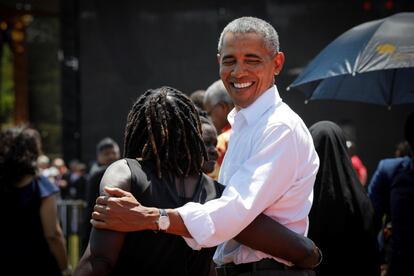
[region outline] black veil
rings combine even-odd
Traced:
[[[345,136],[341,128],[331,121],[322,121],[311,126],[310,131],[313,138],[315,147],[320,159],[320,165],[314,188],[314,201],[309,215],[310,221],[309,236],[321,249],[324,254],[324,261],[316,271],[318,275],[378,275],[379,269],[376,235],[373,228],[373,221],[374,211],[370,201],[353,167],[347,151]]]

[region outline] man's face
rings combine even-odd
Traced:
[[[223,103],[220,103],[213,105],[208,101],[207,100],[204,104],[205,110],[210,117],[218,133],[219,132],[220,133],[225,126],[226,126],[228,122],[227,120],[227,116],[230,111],[230,107]]]
[[[115,161],[116,161],[120,158],[120,154],[118,149],[113,147],[109,147],[104,149],[99,153],[98,158],[98,162],[99,164],[104,166],[108,166]]]
[[[256,99],[274,84],[274,76],[279,73],[282,68],[284,61],[284,56],[282,52],[272,55],[266,46],[264,40],[260,35],[253,33],[246,33],[242,34],[234,33],[228,33],[224,35],[222,51],[218,54],[218,60],[220,67],[220,76],[230,96],[234,102],[237,109],[245,108],[252,104]]]

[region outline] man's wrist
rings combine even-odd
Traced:
[[[157,208],[148,207],[147,213],[146,215],[148,223],[147,224],[147,230],[151,230],[158,231],[158,221],[160,214],[159,209]]]
[[[158,230],[163,231],[163,232],[167,231],[170,225],[170,220],[168,214],[165,209],[159,209],[159,214],[160,214],[157,222],[158,226]]]

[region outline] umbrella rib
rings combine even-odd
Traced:
[[[394,69],[393,68],[392,73],[390,86],[390,90],[388,102],[388,110],[392,109],[391,108],[391,104],[393,99],[394,93],[394,89],[395,91],[394,87],[396,71],[398,70]]]

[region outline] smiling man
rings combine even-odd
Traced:
[[[278,51],[278,46],[274,45],[266,45],[271,43],[266,41],[262,34],[254,33],[247,33],[229,32],[222,35],[220,39],[218,59],[220,66],[220,76],[231,98],[232,98],[237,110],[248,107],[253,103],[274,84],[274,76],[280,72],[284,63],[284,54]]]
[[[271,25],[261,19],[250,17],[243,17],[230,22],[224,29],[220,37],[217,56],[220,68],[220,76],[236,107],[227,116],[232,128],[228,149],[221,167],[219,182],[226,185],[222,197],[203,204],[189,203],[177,209],[159,210],[142,206],[129,194],[118,189],[105,189],[109,194],[117,197],[98,197],[92,222],[95,227],[123,231],[154,229],[158,228],[169,233],[185,236],[188,244],[194,248],[218,246],[213,260],[219,265],[217,275],[260,275],[253,272],[257,271],[262,275],[313,275],[312,271],[291,269],[292,263],[282,258],[276,258],[232,240],[262,212],[291,230],[305,236],[308,228],[308,216],[313,200],[312,190],[319,164],[319,160],[309,131],[299,116],[290,109],[282,100],[275,85],[275,77],[282,69],[285,55],[279,51],[279,42],[277,33]]]

